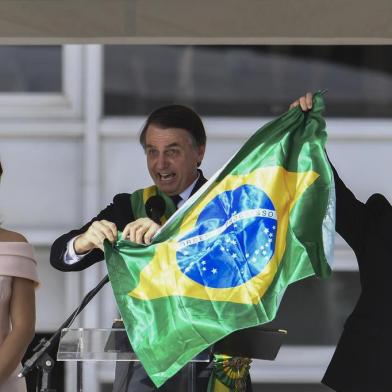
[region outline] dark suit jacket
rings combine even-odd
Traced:
[[[354,310],[345,323],[344,330],[322,382],[339,392],[383,392],[392,391],[391,357],[392,349],[392,330],[390,325],[391,315],[392,242],[392,207],[385,197],[379,194],[372,195],[365,204],[360,202],[344,184],[333,168],[336,187],[336,231],[341,235],[354,251],[358,260],[361,288],[361,294]]]

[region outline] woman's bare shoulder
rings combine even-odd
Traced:
[[[27,240],[22,234],[12,231],[1,228],[0,229],[0,242],[28,242]]]

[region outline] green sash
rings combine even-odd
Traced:
[[[157,188],[158,187],[154,185],[147,188],[137,190],[131,194],[131,205],[135,220],[140,218],[147,217],[145,206],[146,203],[149,198],[156,195],[160,196],[164,199],[165,203],[165,212],[161,220],[161,224],[164,224],[169,218],[176,210],[174,203],[171,198]]]

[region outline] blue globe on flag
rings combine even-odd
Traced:
[[[277,216],[273,203],[263,190],[253,185],[243,185],[235,189],[223,192],[214,198],[202,211],[198,217],[195,228],[179,239],[178,248],[176,255],[178,265],[181,271],[192,280],[204,286],[212,288],[227,288],[236,287],[243,284],[259,274],[269,262],[274,255],[277,229]]]

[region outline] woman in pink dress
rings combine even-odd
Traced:
[[[21,368],[20,362],[26,350],[34,335],[35,321],[35,288],[38,284],[38,280],[32,247],[21,234],[6,230],[0,227],[0,392],[26,392],[25,380],[16,377]],[[0,162],[0,179],[2,174],[2,168]]]

